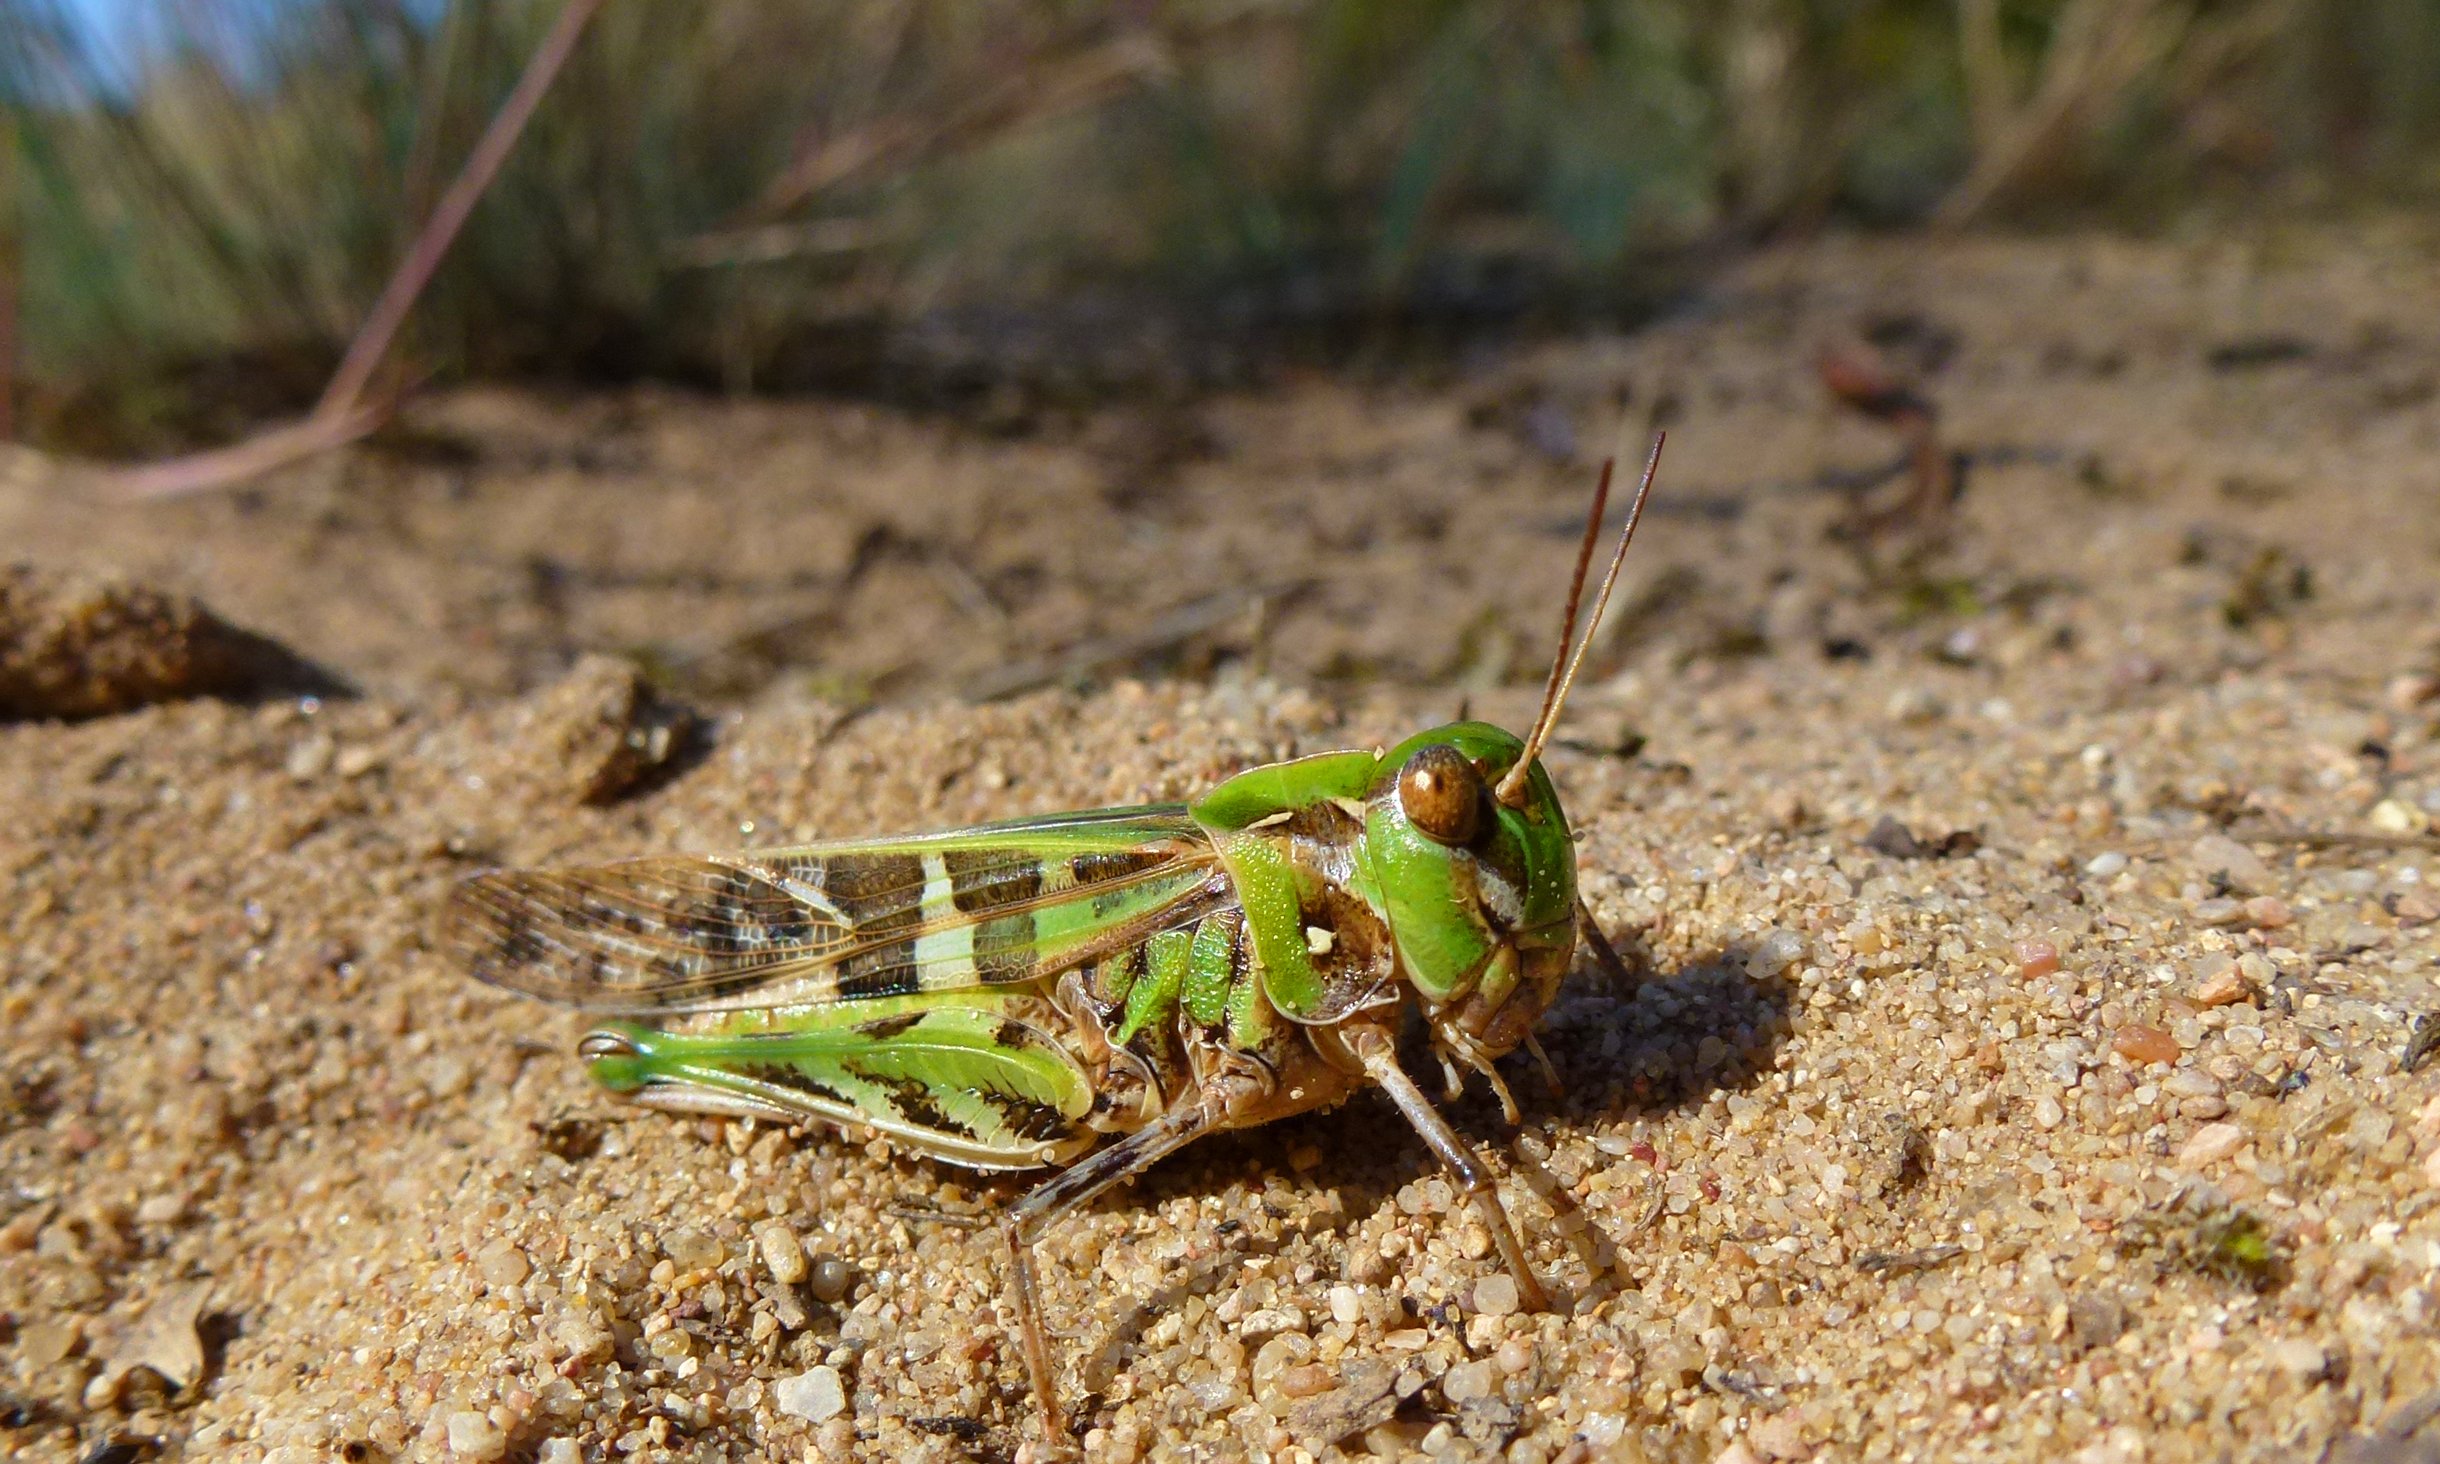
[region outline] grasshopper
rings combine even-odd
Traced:
[[[1609,495],[1613,464],[1604,463],[1562,618],[1560,645],[1530,734],[1459,720],[1387,749],[1324,752],[1243,771],[1187,804],[1097,809],[906,837],[476,875],[454,893],[444,937],[481,981],[543,999],[617,1015],[578,1044],[586,1071],[605,1089],[666,1110],[867,1126],[922,1154],[979,1170],[1057,1169],[1004,1215],[1009,1293],[1030,1388],[1051,1442],[1067,1443],[1031,1247],[1060,1218],[1203,1136],[1337,1105],[1368,1085],[1380,1088],[1464,1190],[1530,1310],[1548,1303],[1483,1159],[1434,1106],[1398,1059],[1400,1029],[1417,1013],[1456,1097],[1461,1066],[1485,1077],[1512,1123],[1519,1110],[1494,1061],[1523,1046],[1550,1072],[1533,1030],[1556,996],[1582,934],[1615,975],[1623,970],[1578,896],[1573,837],[1540,758],[1616,581],[1659,463],[1659,438],[1579,641],[1576,617]]]

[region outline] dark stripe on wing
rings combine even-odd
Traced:
[[[948,850],[942,858],[950,876],[953,904],[963,913],[985,913],[1008,905],[1026,903],[1041,894],[1045,882],[1042,860],[1029,854],[1012,857],[1003,850]]]
[[[1172,810],[1147,810],[1127,816],[1091,815],[1040,821],[1040,842],[1055,851],[1047,867],[1028,825],[887,844],[827,846],[716,858],[657,858],[591,867],[489,873],[465,882],[449,904],[442,939],[480,980],[534,996],[597,1010],[650,1014],[859,999],[1015,983],[1052,975],[1203,912],[1228,895],[1213,852],[1200,833],[1179,834]],[[1075,850],[1077,840],[1132,837],[1140,846]],[[927,939],[971,925],[972,941]],[[948,873],[948,899],[926,872]]]

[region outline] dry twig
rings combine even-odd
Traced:
[[[935,119],[903,115],[887,117],[816,146],[774,179],[750,211],[755,220],[776,219],[822,192],[881,168],[995,136],[1017,125],[1051,119],[1096,104],[1142,76],[1164,70],[1169,63],[1160,47],[1146,36],[1130,35],[1111,40],[1043,69],[1019,66],[994,85]]]
[[[1960,487],[1958,458],[1944,447],[1937,430],[1937,409],[1929,399],[1904,381],[1868,346],[1859,342],[1825,348],[1817,359],[1817,373],[1825,388],[1842,404],[1897,431],[1905,445],[1904,468],[1912,481],[1908,496],[1878,513],[1866,511],[1859,499],[1853,531],[1860,540],[1869,540],[1885,529],[1909,527],[1927,541],[1943,532]]]
[[[1998,53],[1995,16],[1986,27],[1977,17],[1977,0],[1962,0],[1969,99],[1975,117],[1976,155],[1966,174],[1934,212],[1936,227],[1960,228],[2056,150],[2074,122],[2114,106],[2137,79],[2153,71],[2179,44],[2187,17],[2181,7],[2163,0],[2074,0],[2060,15],[2030,94],[2019,103],[2007,100],[2004,57]]]
[[[123,472],[110,481],[119,494],[133,499],[153,499],[226,486],[356,439],[377,428],[394,410],[395,398],[365,401],[366,390],[406,319],[474,207],[494,179],[603,0],[566,0],[559,16],[392,275],[310,415],[302,421],[269,430],[237,444]]]

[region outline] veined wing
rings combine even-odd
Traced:
[[[1017,820],[936,834],[701,857],[654,857],[590,867],[490,872],[461,884],[444,919],[443,940],[480,980],[529,995],[596,1010],[667,1014],[844,1001],[1014,984],[1046,977],[1197,918],[1228,899],[1230,887],[1209,841],[1182,807],[1163,805]]]

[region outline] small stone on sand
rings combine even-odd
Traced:
[[[777,1406],[781,1412],[818,1424],[834,1417],[846,1410],[846,1397],[838,1370],[828,1366],[818,1366],[804,1373],[778,1380],[774,1392]]]
[[[809,1261],[791,1226],[785,1220],[773,1219],[754,1226],[754,1235],[758,1249],[773,1280],[786,1285],[794,1285],[805,1281],[810,1273]]]
[[[2230,1122],[2212,1122],[2199,1127],[2178,1150],[2178,1161],[2182,1166],[2193,1167],[2214,1163],[2233,1154],[2247,1142],[2249,1136],[2240,1125]]]
[[[2249,847],[2223,834],[2211,833],[2198,838],[2190,848],[2188,864],[2204,877],[2223,876],[2230,888],[2241,894],[2252,895],[2270,893],[2277,879],[2267,863]]]
[[[2175,1039],[2167,1032],[2155,1027],[2140,1025],[2129,1025],[2116,1030],[2111,1039],[2112,1049],[2131,1062],[2148,1065],[2176,1062],[2181,1050]]]
[[[448,1447],[453,1457],[471,1460],[486,1461],[499,1459],[506,1453],[508,1440],[505,1432],[487,1413],[466,1410],[450,1413],[445,1422]]]

